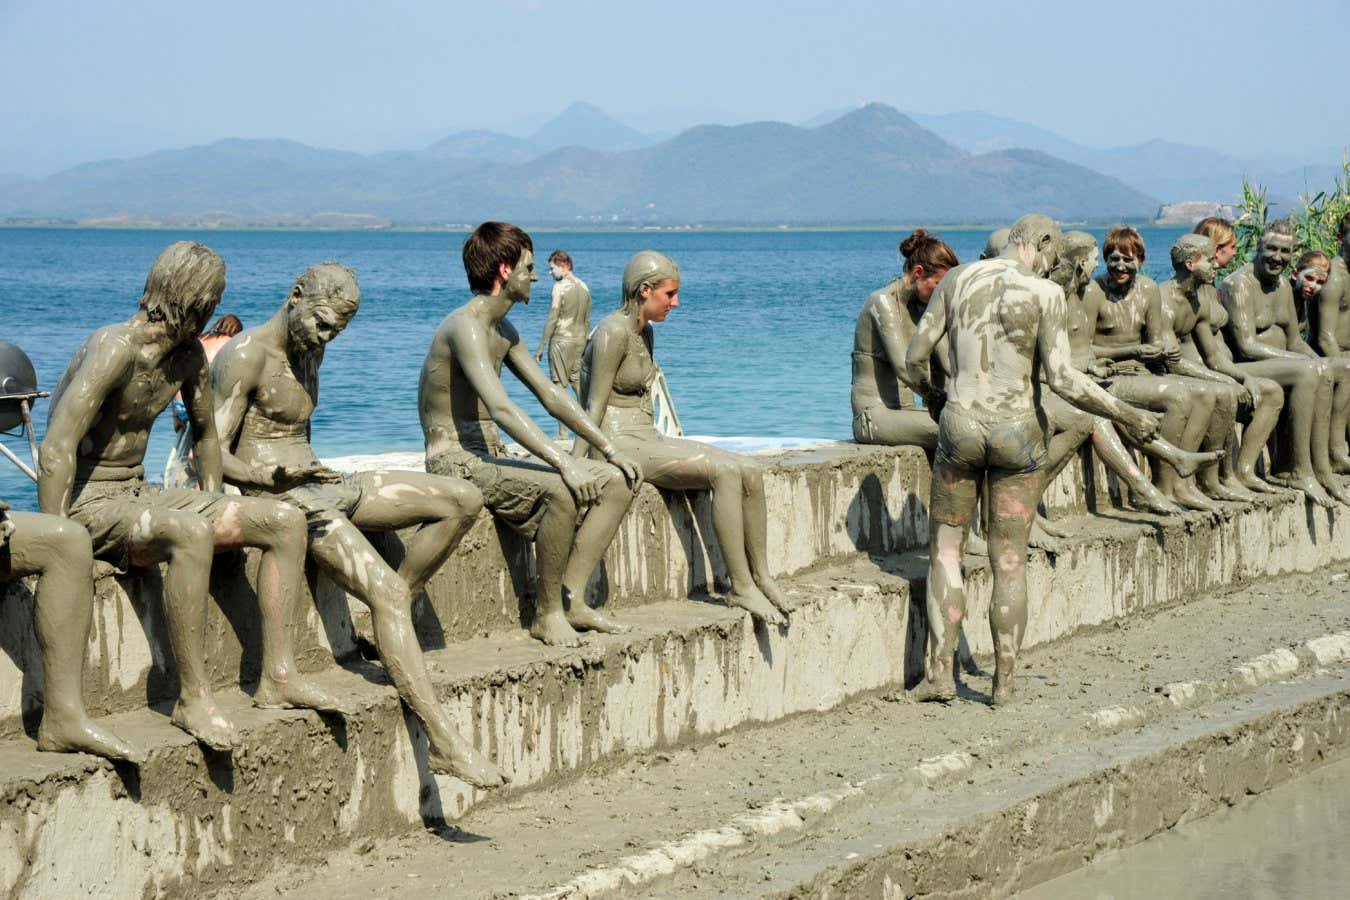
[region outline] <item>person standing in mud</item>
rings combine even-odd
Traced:
[[[345,329],[358,310],[361,295],[353,272],[331,261],[310,267],[298,279],[282,307],[263,325],[247,330],[220,350],[212,367],[224,478],[247,494],[285,501],[305,512],[309,552],[322,571],[371,610],[376,646],[401,698],[421,721],[429,742],[429,767],[433,772],[454,775],[479,788],[501,786],[503,775],[452,727],[430,681],[412,621],[412,597],[444,563],[473,522],[482,505],[481,493],[467,481],[414,472],[376,470],[345,477],[320,464],[310,442],[310,424],[319,393],[319,371],[327,345]],[[365,534],[414,527],[397,570],[382,558]]]
[[[1135,228],[1121,227],[1108,230],[1103,246],[1107,272],[1095,280],[1097,315],[1093,340],[1093,353],[1108,365],[1110,377],[1104,384],[1110,393],[1128,402],[1163,414],[1162,434],[1166,440],[1188,451],[1226,451],[1236,418],[1241,390],[1223,384],[1170,374],[1168,367],[1181,356],[1176,344],[1164,342],[1165,324],[1157,283],[1140,271],[1146,255],[1143,239]],[[1197,510],[1218,511],[1216,500],[1245,501],[1249,495],[1221,484],[1217,461],[1201,469],[1199,487],[1168,466],[1155,468],[1155,482],[1164,493],[1185,507]]]
[[[1260,239],[1254,260],[1227,276],[1220,285],[1221,304],[1228,317],[1225,337],[1241,371],[1276,381],[1286,392],[1285,412],[1291,427],[1281,430],[1283,441],[1274,461],[1287,484],[1303,492],[1313,503],[1330,508],[1336,500],[1350,504],[1350,494],[1334,475],[1329,450],[1330,426],[1334,416],[1345,412],[1333,410],[1333,383],[1342,385],[1335,398],[1341,402],[1350,402],[1344,381],[1349,371],[1341,361],[1322,360],[1298,333],[1292,289],[1284,274],[1294,254],[1295,240],[1292,224],[1286,219],[1268,224]]]
[[[569,388],[580,398],[579,375],[581,356],[590,332],[591,295],[586,284],[574,274],[572,258],[566,251],[559,249],[550,254],[549,261],[550,273],[555,280],[549,312],[536,356],[537,361],[542,360],[547,350],[550,375],[553,382],[565,390]],[[566,427],[559,421],[558,440],[566,439]]]
[[[1063,290],[1045,278],[1057,261],[1061,231],[1047,216],[1029,214],[1012,226],[1009,244],[999,257],[955,267],[940,284],[905,355],[908,378],[931,405],[941,407],[930,507],[931,536],[928,587],[929,659],[920,696],[946,701],[955,697],[953,657],[966,607],[960,539],[970,523],[982,479],[988,488],[988,545],[994,583],[990,617],[996,656],[992,702],[1003,705],[1013,698],[1015,660],[1025,633],[1027,616],[1026,557],[1028,532],[1036,509],[1046,457],[1046,428],[1037,373],[1042,371],[1050,388],[1080,409],[1118,421],[1141,444],[1152,440],[1158,429],[1158,417],[1112,397],[1073,367],[1066,328],[1067,312]],[[945,395],[938,392],[928,377],[928,361],[942,337],[948,338],[951,372]]]
[[[486,507],[535,546],[538,578],[536,608],[529,633],[550,645],[573,646],[579,644],[578,629],[614,633],[627,629],[585,604],[585,585],[613,539],[642,481],[641,469],[596,428],[576,400],[561,386],[551,383],[506,317],[514,303],[528,303],[535,274],[532,241],[523,230],[504,222],[484,222],[465,240],[462,256],[473,299],[446,317],[432,339],[419,379],[418,399],[428,473],[460,477],[481,489]],[[540,400],[546,410],[599,452],[607,462],[572,457],[561,450],[507,395],[499,373],[504,362]],[[538,458],[542,463],[509,458],[498,426]]]
[[[238,736],[215,699],[205,665],[203,641],[212,555],[223,550],[256,547],[262,551],[256,595],[262,620],[263,666],[253,704],[267,708],[339,709],[340,704],[299,673],[293,654],[290,628],[300,596],[305,542],[303,516],[293,507],[277,501],[221,494],[220,452],[214,424],[208,367],[197,336],[219,301],[226,282],[222,258],[201,244],[183,241],[170,245],[151,266],[138,312],[126,322],[98,329],[77,351],[54,392],[40,458],[38,497],[43,513],[67,516],[90,530],[95,555],[121,566],[167,563],[163,603],[181,688],[171,720],[206,745],[227,751],[238,744]],[[201,490],[149,488],[145,483],[142,464],[152,424],[181,388],[193,433]]]
[[[1241,402],[1250,413],[1232,474],[1238,485],[1249,491],[1263,493],[1280,491],[1257,476],[1256,463],[1277,423],[1284,401],[1283,391],[1276,382],[1241,370],[1235,365],[1224,341],[1213,329],[1212,320],[1221,310],[1213,282],[1218,270],[1217,249],[1210,238],[1194,233],[1181,236],[1174,244],[1170,254],[1175,277],[1159,286],[1165,320],[1164,341],[1177,341],[1181,351],[1179,359],[1169,365],[1178,374],[1217,381],[1242,389]]]
[[[34,592],[34,628],[42,658],[44,706],[36,744],[41,751],[83,752],[140,764],[146,759],[144,752],[92,721],[85,706],[83,692],[85,656],[92,621],[94,598],[92,545],[88,532],[68,520],[55,516],[10,510],[7,504],[0,500],[0,583],[32,574],[38,576]]]

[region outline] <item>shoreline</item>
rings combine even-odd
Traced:
[[[638,233],[688,234],[711,233],[806,233],[907,232],[920,227],[954,232],[985,231],[1005,227],[1006,223],[961,224],[919,223],[899,225],[704,225],[561,226],[521,226],[531,233],[633,234]],[[251,232],[397,234],[436,233],[467,234],[473,229],[469,226],[434,226],[342,227],[263,225],[231,225],[227,226],[156,224],[92,224],[57,222],[40,223],[0,221],[0,230],[57,231],[76,231],[83,230],[141,232]],[[1186,226],[1127,221],[1092,222],[1064,221],[1060,226],[1089,229],[1110,227],[1125,224],[1141,228],[1180,228]]]

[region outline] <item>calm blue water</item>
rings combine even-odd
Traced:
[[[148,268],[161,250],[176,239],[201,240],[227,260],[227,290],[217,313],[233,312],[249,327],[272,315],[299,273],[316,261],[337,260],[356,270],[364,297],[359,315],[328,351],[312,438],[320,456],[421,447],[415,383],[430,335],[443,316],[469,296],[458,254],[463,235],[446,233],[192,232],[61,229],[0,229],[0,338],[19,344],[35,362],[42,388],[53,388],[72,353],[94,328],[133,315]],[[852,328],[863,298],[899,271],[898,232],[767,232],[716,233],[542,233],[535,236],[538,257],[560,246],[571,253],[594,298],[593,324],[618,304],[621,271],[633,252],[649,247],[670,254],[682,267],[681,307],[657,330],[657,356],[668,376],[685,431],[696,434],[845,438],[850,434],[849,387]],[[545,268],[530,306],[518,308],[510,317],[533,349],[542,331],[552,282]],[[0,459],[0,496],[17,508],[36,508],[35,491],[17,469]],[[1166,254],[1181,229],[1145,230],[1150,275],[1171,277]],[[943,233],[963,261],[975,258],[986,242],[983,230]],[[171,444],[171,426],[162,418],[152,438],[146,470],[158,472]],[[507,373],[512,396],[543,423],[544,411]],[[27,450],[17,438],[0,438],[25,457]],[[46,423],[46,401],[37,408],[39,434]]]

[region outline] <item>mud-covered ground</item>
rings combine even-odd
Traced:
[[[1341,566],[1228,591],[1087,632],[1026,652],[1020,670],[1020,703],[997,711],[988,706],[989,677],[967,677],[963,700],[949,707],[913,703],[897,692],[863,697],[831,711],[739,730],[694,746],[633,757],[620,767],[593,771],[552,788],[509,794],[479,806],[449,828],[416,832],[391,841],[362,843],[316,866],[286,867],[243,891],[242,897],[504,897],[548,890],[584,872],[694,831],[717,828],[778,798],[793,800],[909,768],[922,759],[956,751],[990,756],[1041,743],[1069,729],[1085,714],[1106,707],[1143,702],[1168,682],[1221,678],[1238,662],[1321,635],[1350,629],[1350,567]],[[705,881],[699,893],[717,891]],[[1175,715],[1204,716],[1203,710]]]

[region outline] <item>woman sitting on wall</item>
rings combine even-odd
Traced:
[[[670,258],[653,251],[641,251],[634,256],[624,271],[622,305],[595,328],[582,354],[579,395],[590,417],[619,450],[637,460],[648,482],[667,490],[711,490],[714,527],[731,582],[728,604],[744,608],[759,620],[773,625],[786,623],[787,601],[768,569],[766,509],[762,472],[751,459],[704,443],[665,435],[655,429],[653,386],[658,371],[652,355],[654,322],[662,322],[679,303],[680,269]]]

